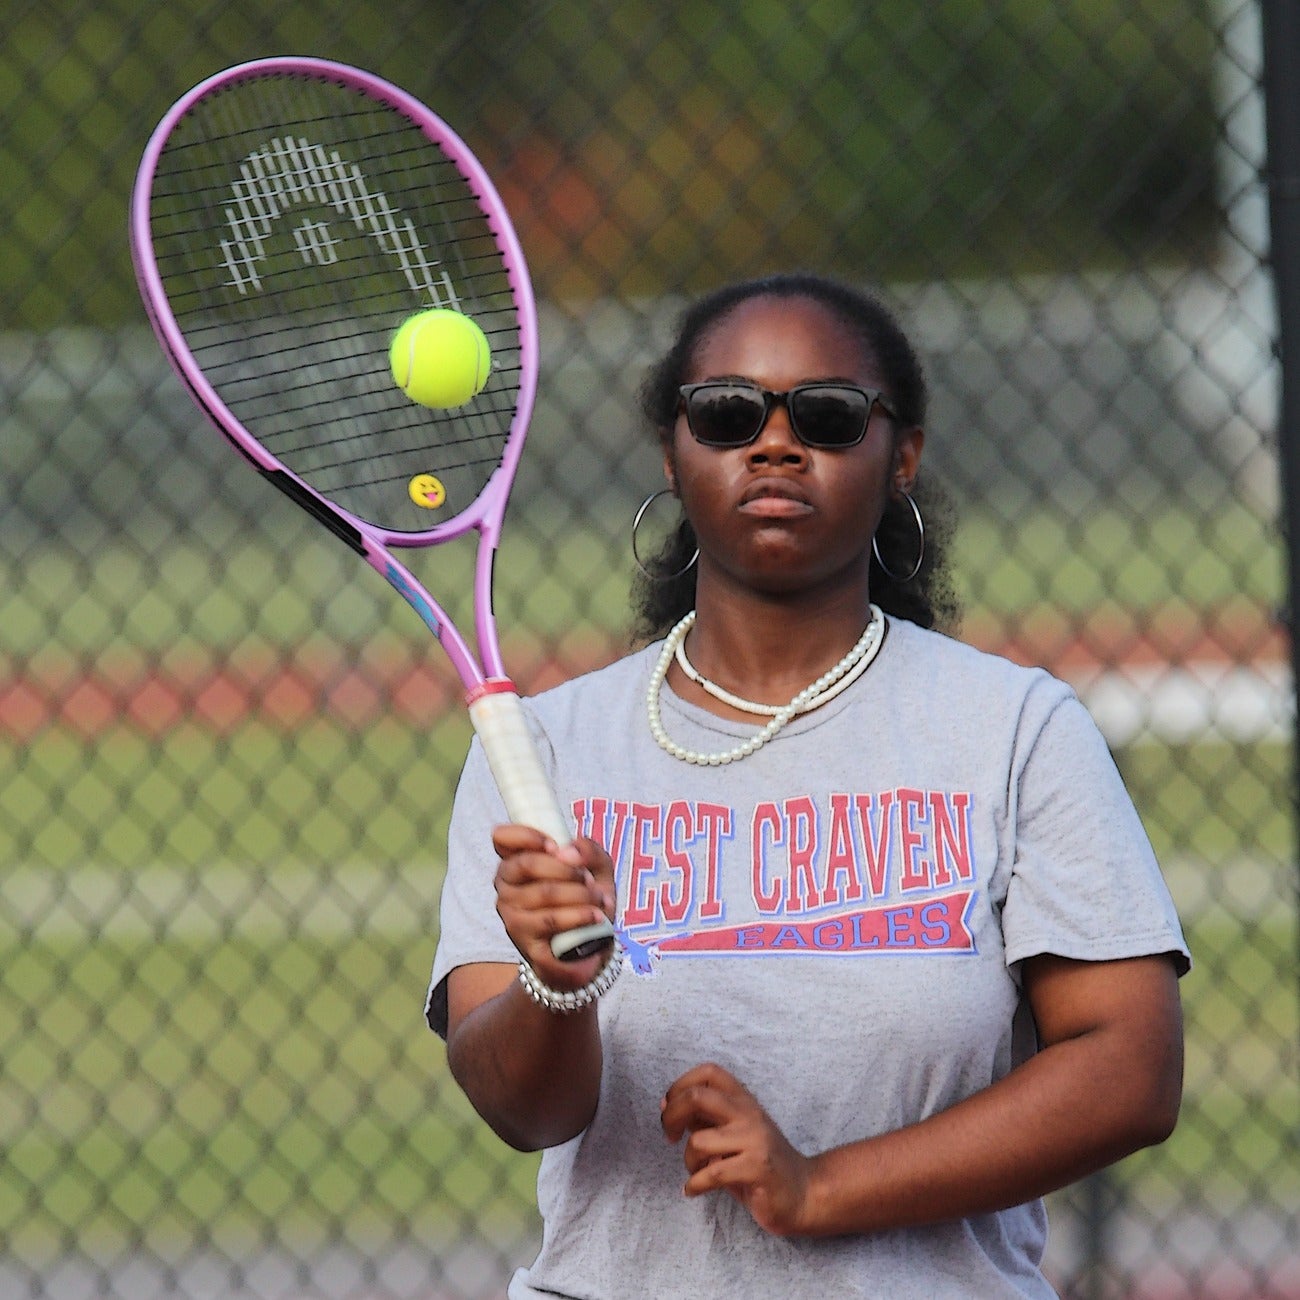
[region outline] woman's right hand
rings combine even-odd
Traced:
[[[594,978],[609,957],[605,950],[587,959],[569,962],[556,959],[549,944],[555,935],[608,918],[612,920],[615,907],[614,868],[608,853],[597,842],[581,836],[562,848],[536,829],[509,823],[495,828],[492,841],[500,858],[495,878],[498,913],[513,944],[546,984],[560,990],[580,988]]]

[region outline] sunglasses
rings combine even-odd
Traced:
[[[797,385],[784,392],[770,391],[753,382],[719,380],[683,385],[679,391],[691,435],[704,446],[727,449],[743,447],[755,441],[778,404],[785,406],[793,432],[802,444],[812,449],[835,450],[856,446],[864,438],[874,404],[879,406],[892,418],[898,418],[879,391],[839,382],[814,382]]]

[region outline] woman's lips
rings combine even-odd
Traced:
[[[767,483],[752,486],[742,496],[739,508],[742,513],[763,518],[784,519],[798,517],[812,512],[812,506],[802,495],[785,485],[773,483]]]

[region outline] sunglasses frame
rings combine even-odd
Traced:
[[[779,404],[785,407],[792,431],[801,444],[811,449],[828,451],[845,450],[861,443],[866,435],[873,409],[878,405],[891,419],[898,420],[897,415],[880,391],[845,382],[831,381],[814,381],[798,384],[784,391],[770,390],[750,380],[708,380],[701,382],[681,385],[679,389],[679,410],[685,412],[689,431],[697,443],[715,449],[730,450],[748,446],[757,440],[771,417],[773,409]],[[803,391],[825,389],[854,392],[868,399],[861,431],[852,441],[828,443],[806,437],[799,427],[790,401]],[[701,437],[691,421],[691,400],[696,393],[710,389],[740,389],[757,395],[763,401],[763,415],[752,434],[742,441],[719,442]]]

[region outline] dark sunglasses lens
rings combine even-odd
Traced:
[[[757,390],[737,386],[718,385],[693,392],[688,400],[687,413],[689,426],[696,439],[706,445],[717,447],[739,447],[751,442],[762,426],[766,411],[765,399]]]
[[[809,446],[827,448],[840,448],[855,445],[864,436],[870,413],[871,399],[864,393],[855,389],[824,385],[797,389],[791,395],[791,416],[799,437]]]

